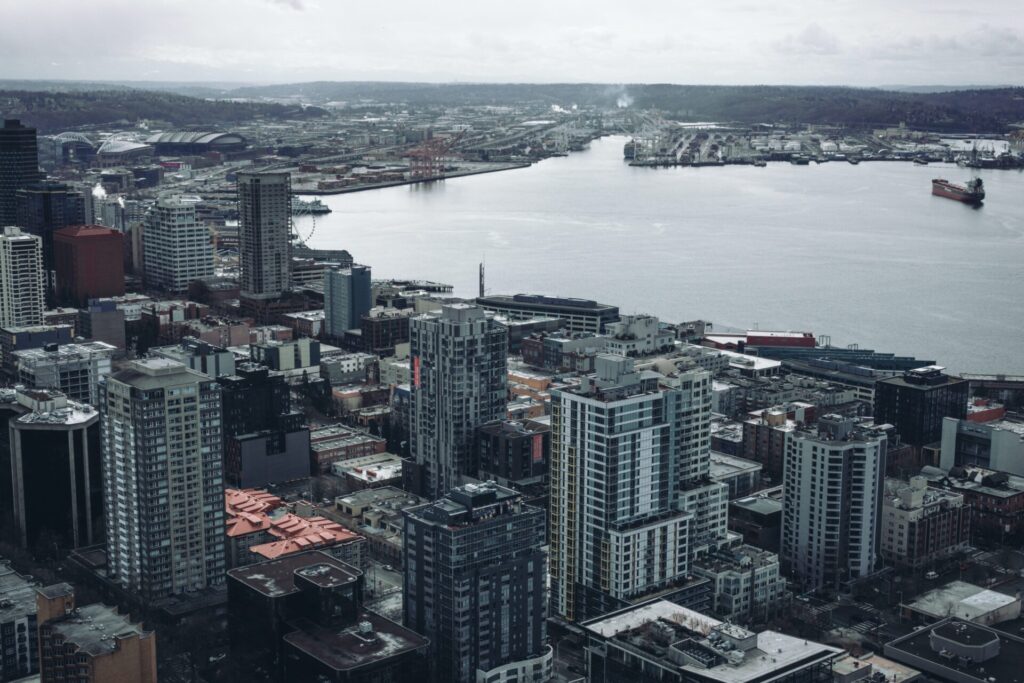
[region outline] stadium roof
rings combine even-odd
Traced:
[[[201,145],[216,146],[245,144],[245,138],[239,134],[233,133],[190,131],[167,131],[152,135],[146,139],[147,144]]]

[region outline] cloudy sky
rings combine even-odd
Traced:
[[[741,84],[762,83],[875,85],[894,84],[1024,84],[1024,12],[1021,0],[703,0],[516,0],[432,0],[83,0],[1,0],[0,78],[280,82],[319,80],[531,81],[656,82]]]

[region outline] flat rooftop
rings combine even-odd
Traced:
[[[111,653],[118,649],[117,640],[122,637],[141,636],[147,635],[140,625],[131,622],[126,615],[119,614],[115,608],[98,603],[76,608],[68,617],[51,623],[53,630],[58,633],[69,643],[73,643],[81,650],[95,657]]]
[[[908,608],[938,618],[953,616],[970,621],[1019,601],[1014,597],[962,581],[952,581],[944,586],[928,591],[912,602],[905,604]]]
[[[36,587],[27,579],[16,572],[8,564],[0,564],[0,624],[22,618],[26,615],[36,613]]]
[[[321,586],[330,587],[355,582],[363,573],[325,553],[314,551],[288,555],[272,560],[230,570],[228,576],[268,597],[280,597],[296,592],[295,577],[297,573]]]
[[[1021,665],[1024,660],[1024,639],[975,624],[969,624],[957,619],[949,619],[937,625],[922,628],[885,645],[885,656],[894,660],[908,663],[940,679],[989,683],[993,678],[999,683],[1024,683],[1024,669]],[[980,663],[944,656],[933,648],[930,638],[933,631],[938,635],[961,642],[969,638],[971,644],[980,644],[996,637],[1000,640],[999,654]],[[956,633],[955,628],[966,626],[962,633]]]
[[[296,649],[316,659],[336,671],[343,671],[427,647],[428,640],[404,627],[373,612],[363,611],[359,615],[356,625],[339,630],[324,627],[305,619],[293,623],[299,629],[284,636],[284,641]]]

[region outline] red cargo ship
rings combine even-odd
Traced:
[[[943,179],[933,179],[932,184],[932,194],[948,198],[967,203],[981,203],[985,196],[982,180],[978,177],[968,182],[966,186],[956,184]]]

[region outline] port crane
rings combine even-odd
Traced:
[[[447,138],[441,138],[433,137],[425,141],[418,147],[407,153],[410,160],[410,178],[416,180],[424,180],[445,179],[445,157],[462,139],[466,132],[464,129],[454,136]]]

